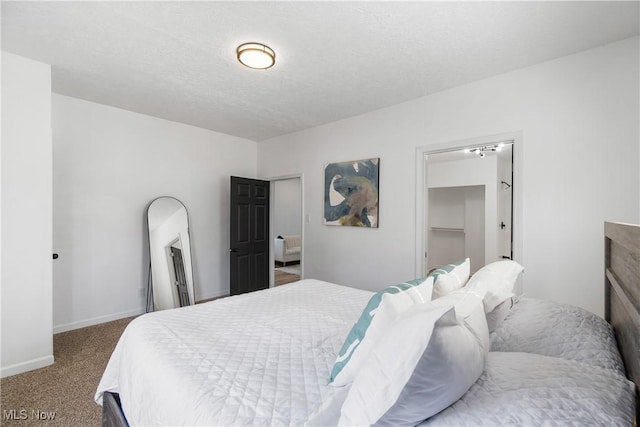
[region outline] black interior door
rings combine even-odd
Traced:
[[[270,182],[240,177],[231,177],[230,214],[230,294],[234,295],[269,288],[269,196]]]
[[[175,247],[171,247],[171,251],[173,262],[176,280],[175,286],[176,284],[179,299],[179,303],[180,307],[182,307],[190,305],[190,300],[186,280],[183,257],[181,249]]]

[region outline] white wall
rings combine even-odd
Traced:
[[[523,263],[525,267],[525,292],[532,296],[576,304],[599,314],[603,314],[603,221],[640,222],[639,129],[639,38],[635,37],[612,44],[473,83],[370,113],[260,143],[258,149],[260,177],[300,173],[305,175],[305,211],[311,218],[305,230],[305,256],[306,276],[373,290],[411,278],[415,270],[415,165],[416,147],[510,132],[522,131]],[[368,229],[322,226],[322,170],[325,163],[381,156],[380,197],[380,229]]]
[[[471,273],[475,273],[479,269],[486,263],[490,262],[486,257],[486,243],[487,239],[486,232],[486,214],[487,210],[486,193],[486,186],[471,186],[465,188],[465,246],[466,254],[470,259],[470,265]],[[499,257],[497,256],[491,261],[494,261]]]
[[[54,249],[61,255],[54,266],[54,325],[57,332],[139,313],[144,310],[145,300],[141,290],[146,287],[149,262],[145,209],[151,200],[159,196],[173,196],[184,203],[189,213],[196,300],[228,294],[229,278],[228,246],[229,242],[229,175],[256,177],[256,144],[251,141],[65,96],[53,94],[53,197]]]
[[[434,268],[455,262],[465,258],[466,248],[465,240],[466,198],[466,189],[462,187],[450,187],[448,188],[433,188],[428,190],[428,209],[427,248],[428,253],[425,274]],[[457,231],[445,230],[441,229],[457,229]],[[472,262],[475,257],[471,257]],[[484,244],[484,235],[482,239]]]
[[[484,260],[478,266],[478,260],[472,260],[472,271],[476,272],[478,268],[487,263],[501,259],[498,252],[498,195],[497,191],[498,175],[498,157],[494,155],[488,155],[484,158],[476,157],[462,160],[428,163],[426,168],[427,182],[427,188],[475,186],[480,185],[484,186],[484,206],[485,210],[484,217]]]
[[[300,178],[290,178],[292,179],[278,180],[274,182],[274,207],[273,212],[274,236],[283,235],[301,234],[302,228],[301,220],[302,216],[301,185]]]
[[[498,259],[495,253],[488,260],[485,256],[486,234],[485,236],[487,203],[485,201],[486,185],[475,185],[473,186],[464,186],[429,188],[428,193],[428,217],[429,225],[426,230],[428,253],[426,267],[423,274],[425,275],[434,268],[459,261],[470,257],[470,272],[474,273],[487,263]]]
[[[8,53],[2,52],[2,140],[1,177],[2,222],[1,347],[1,376],[3,377],[42,367],[53,363],[52,313],[52,212],[51,83],[51,66]]]

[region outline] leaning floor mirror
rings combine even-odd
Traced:
[[[151,202],[147,209],[147,215],[150,261],[149,277],[147,295],[147,312],[181,307],[194,304],[192,261],[189,232],[189,224],[187,210],[183,203],[172,197],[159,197]]]

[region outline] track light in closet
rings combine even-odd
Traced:
[[[484,151],[485,152],[497,152],[501,151],[503,146],[504,146],[504,143],[500,143],[498,144],[468,148],[463,151],[466,153],[472,153],[476,154],[481,158],[485,157]]]

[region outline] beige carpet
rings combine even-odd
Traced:
[[[127,318],[111,322],[54,335],[54,364],[41,369],[5,378],[0,381],[1,394],[0,398],[1,426],[7,426],[101,426],[101,407],[92,400],[102,374],[115,345],[125,327],[134,318]],[[41,413],[56,413],[53,420],[44,421],[36,418],[37,411]]]

